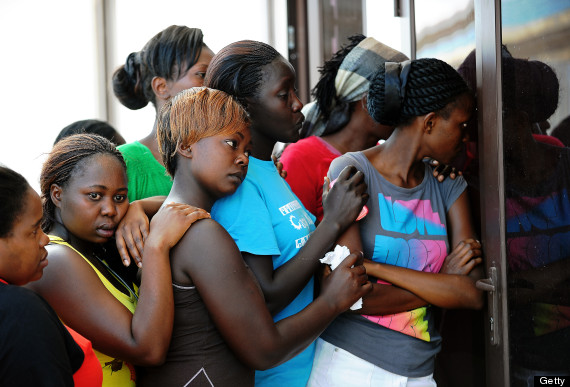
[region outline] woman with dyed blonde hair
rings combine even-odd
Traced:
[[[233,239],[223,227],[211,218],[194,224],[170,253],[170,259],[175,309],[173,333],[165,364],[159,367],[147,367],[140,371],[139,386],[176,386],[187,385],[254,386],[254,369],[263,369],[277,365],[301,352],[319,335],[329,322],[371,289],[363,266],[356,264],[357,256],[351,254],[327,280],[321,296],[299,313],[274,324],[257,282],[246,266]],[[192,204],[209,211],[217,199],[234,193],[245,178],[248,169],[251,140],[248,114],[231,96],[221,91],[207,88],[192,88],[181,92],[165,104],[159,115],[158,128],[158,140],[164,164],[173,178],[173,187],[165,203],[173,201]]]
[[[187,148],[205,138],[220,135],[231,135],[249,126],[249,118],[245,110],[227,94],[202,87],[194,87],[178,94],[171,100],[166,103],[166,107],[162,109],[159,122],[160,128],[157,134],[159,147],[166,170],[170,175],[174,176],[177,164],[176,159],[176,153],[179,146]]]

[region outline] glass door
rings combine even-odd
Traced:
[[[570,2],[566,0],[483,0],[467,1],[456,11],[448,9],[438,17],[421,11],[424,1],[415,0],[417,57],[438,57],[451,63],[468,81],[476,93],[478,110],[471,132],[471,140],[463,159],[455,161],[468,181],[474,216],[484,245],[486,276],[477,286],[488,294],[487,308],[481,313],[446,311],[441,325],[444,342],[435,375],[439,385],[535,386],[535,377],[545,376],[545,383],[570,374],[570,198],[570,117]]]
[[[566,1],[513,0],[493,1],[476,0],[475,5],[477,51],[469,63],[478,96],[478,170],[481,211],[481,226],[488,278],[478,284],[480,288],[488,291],[488,307],[485,315],[487,386],[529,386],[560,383],[561,377],[570,380],[570,201],[568,194],[570,186],[570,150],[564,134],[568,132],[569,101],[570,17],[570,3]]]
[[[511,386],[535,386],[535,376],[558,377],[570,375],[570,198],[570,150],[564,142],[570,132],[570,125],[564,121],[570,114],[570,102],[568,97],[570,68],[570,1],[503,0],[501,4],[503,138],[504,158],[505,230],[510,376]]]

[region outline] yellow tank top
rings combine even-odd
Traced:
[[[103,373],[103,382],[102,387],[136,387],[136,378],[135,367],[131,364],[115,358],[106,355],[94,349],[94,351],[101,365]],[[72,246],[59,237],[50,235],[50,242],[56,244],[66,246],[70,248],[82,257],[93,269],[97,274],[99,278],[109,292],[128,309],[134,314],[137,302],[135,295],[128,296],[117,289],[87,258]],[[137,293],[139,289],[133,284]]]

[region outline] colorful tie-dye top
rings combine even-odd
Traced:
[[[445,258],[449,250],[446,215],[449,209],[466,188],[467,184],[461,176],[454,180],[448,179],[441,183],[433,177],[431,168],[426,162],[423,182],[411,189],[399,187],[387,181],[370,163],[361,151],[347,154],[334,160],[328,173],[332,181],[346,165],[353,165],[364,173],[370,196],[368,203],[369,213],[360,223],[360,227],[364,256],[375,261],[427,272],[439,272]],[[345,343],[350,349],[335,343],[360,357],[373,355],[370,359],[365,359],[392,372],[408,376],[422,376],[414,373],[419,369],[428,369],[434,354],[438,351],[441,338],[435,329],[430,306],[426,306],[406,312],[388,315],[381,315],[344,316],[350,319],[365,319],[367,324],[360,324],[360,330],[364,329],[373,336],[367,340],[378,343],[390,336],[388,347],[376,350],[385,354],[378,356],[372,350],[360,351],[350,342]],[[401,352],[401,345],[409,347],[417,358],[412,360],[405,358],[395,361],[393,352]],[[342,340],[340,334],[329,335],[335,328],[333,324],[322,337]]]

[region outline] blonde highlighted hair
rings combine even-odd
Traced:
[[[250,124],[249,116],[241,105],[225,92],[205,87],[195,87],[180,92],[166,103],[162,108],[158,117],[158,145],[167,172],[174,177],[177,164],[176,154],[179,146],[188,147],[204,138],[219,135],[230,135]]]

